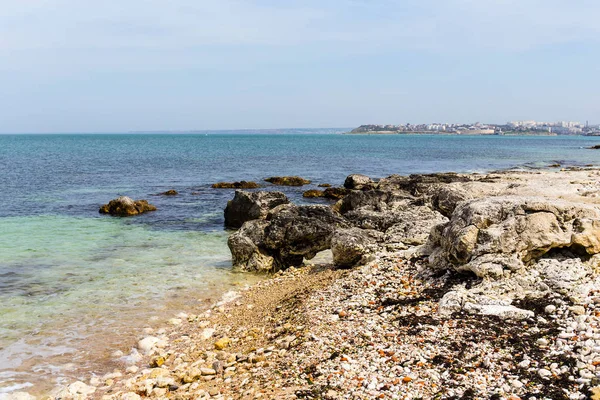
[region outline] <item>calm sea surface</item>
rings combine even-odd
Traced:
[[[242,132],[178,135],[0,135],[0,394],[20,389],[40,394],[69,379],[89,380],[91,371],[119,366],[118,356],[111,354],[120,349],[127,356],[144,327],[159,327],[164,320],[181,311],[198,312],[229,290],[237,289],[260,278],[231,271],[222,211],[234,191],[210,189],[211,184],[218,181],[251,180],[260,181],[272,175],[299,175],[313,180],[314,186],[282,189],[295,200],[302,203],[301,192],[322,183],[341,184],[349,173],[361,173],[376,177],[389,175],[446,171],[478,172],[515,167],[540,168],[556,163],[567,165],[600,164],[600,152],[584,148],[600,142],[600,138],[558,137],[335,135],[342,130],[296,130],[247,134]],[[98,206],[120,195],[147,199],[160,210],[137,217],[122,219],[98,215]],[[174,188],[181,194],[172,198],[154,195]]]

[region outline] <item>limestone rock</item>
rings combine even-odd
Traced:
[[[311,189],[313,190],[304,191],[303,196],[305,198],[317,198],[324,197],[324,191]]]
[[[264,180],[275,185],[284,186],[301,186],[306,185],[311,183],[311,181],[297,176],[280,176],[276,177],[271,177]]]
[[[500,277],[503,269],[515,270],[533,262],[554,249],[568,249],[576,254],[591,255],[600,252],[599,241],[600,211],[592,206],[571,203],[558,200],[549,200],[531,197],[493,197],[469,201],[458,206],[447,224],[436,228],[430,237],[428,245],[434,250],[430,256],[431,265],[438,268],[452,268],[463,271],[470,270],[482,278],[488,276]],[[489,266],[495,256],[499,261],[499,267]],[[480,268],[484,263],[489,264],[484,268]]]
[[[270,210],[280,205],[289,203],[288,198],[282,192],[269,192],[265,191],[253,192],[249,192],[237,190],[233,199],[229,201],[225,210],[225,226],[232,228],[238,228],[242,226],[244,222],[261,218],[265,218]]]
[[[333,255],[333,260],[335,265],[341,267],[352,267],[364,261],[365,256],[373,252],[377,249],[377,242],[382,240],[383,234],[379,232],[370,230],[366,230],[355,228],[343,229],[336,230],[331,239],[331,248]]]
[[[112,200],[107,204],[101,206],[99,210],[100,214],[109,214],[113,216],[119,216],[121,217],[138,215],[139,214],[150,211],[154,211],[158,208],[150,204],[149,204],[147,200],[132,200],[131,198],[124,196],[119,197],[119,198]]]

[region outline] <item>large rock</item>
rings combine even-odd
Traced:
[[[350,226],[343,218],[329,207],[323,206],[302,206],[284,205],[273,209],[268,215],[266,220],[251,221],[245,222],[241,229],[230,236],[228,244],[232,254],[234,265],[244,270],[255,271],[273,271],[299,265],[306,259],[311,259],[319,252],[330,248],[332,235],[336,229]]]
[[[150,204],[149,204],[147,200],[132,200],[131,198],[124,196],[119,197],[119,198],[112,200],[107,204],[101,206],[99,210],[100,214],[109,214],[113,216],[118,216],[122,217],[138,215],[139,214],[150,211],[154,211],[158,208]]]
[[[268,192],[264,191],[254,192],[248,192],[237,190],[235,194],[234,198],[228,202],[224,212],[225,218],[225,225],[230,228],[238,228],[242,226],[244,222],[249,221],[254,219],[265,218],[270,210],[280,205],[289,203],[288,198],[282,192]]]
[[[414,206],[400,212],[396,212],[391,214],[390,222],[394,222],[391,226],[388,221],[384,226],[390,226],[385,231],[385,242],[392,244],[401,243],[407,245],[420,245],[426,243],[433,228],[438,225],[446,222],[449,220],[438,212],[426,206]]]
[[[275,185],[284,186],[301,186],[306,185],[311,183],[311,181],[297,176],[283,176],[279,177],[271,177],[264,180]]]
[[[520,269],[553,250],[567,248],[576,254],[589,256],[600,252],[600,210],[590,205],[571,203],[559,200],[550,200],[532,197],[494,197],[469,201],[460,205],[455,209],[449,222],[433,229],[428,245],[432,250],[429,262],[436,268],[450,268],[461,271],[470,271],[481,277],[500,278],[504,273]]]
[[[354,190],[372,189],[375,185],[375,182],[369,177],[365,175],[357,174],[350,174],[345,180],[344,184],[344,188]]]
[[[333,256],[334,265],[341,267],[351,267],[366,262],[366,257],[378,249],[377,243],[382,241],[383,234],[377,231],[354,228],[348,229],[338,229],[333,235],[331,241],[331,248]]]

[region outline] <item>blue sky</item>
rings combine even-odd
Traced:
[[[117,0],[0,0],[0,132],[117,132],[121,131],[312,127],[351,127],[366,123],[473,122],[478,121],[499,123],[519,119],[600,121],[600,2],[596,0],[333,0]]]

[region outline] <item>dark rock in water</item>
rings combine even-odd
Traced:
[[[352,267],[358,264],[366,262],[365,257],[377,250],[377,243],[383,239],[383,233],[371,230],[365,230],[357,228],[351,228],[349,229],[342,229],[336,230],[331,239],[331,248],[333,256],[334,265],[341,267]]]
[[[242,226],[244,222],[261,218],[265,218],[270,210],[280,205],[289,203],[288,198],[282,192],[268,192],[264,191],[254,192],[248,192],[237,190],[233,199],[229,201],[225,210],[225,226],[232,228],[238,228]]]
[[[165,192],[159,194],[159,195],[168,196],[174,196],[179,194],[176,190],[172,189]]]
[[[325,197],[325,193],[323,191],[319,190],[316,190],[312,189],[314,190],[309,190],[304,192],[303,195],[304,198],[314,198]]]
[[[264,180],[275,185],[284,186],[301,186],[306,185],[311,183],[311,181],[297,176],[285,176],[281,177],[271,177]]]
[[[228,243],[236,267],[249,271],[274,271],[292,266],[299,266],[305,259],[312,259],[318,252],[331,248],[331,238],[336,229],[350,227],[346,220],[329,207],[325,206],[302,206],[286,205],[278,207],[270,212],[266,221],[260,220],[245,222],[241,229],[230,236]]]
[[[323,184],[319,184],[318,187],[324,187],[326,188],[331,187],[331,184],[325,183],[321,183]]]
[[[357,174],[350,174],[346,179],[343,186],[347,189],[356,190],[370,189],[375,186],[375,182],[369,177],[365,175]]]
[[[137,200],[135,201],[130,198],[125,196],[118,197],[119,198],[112,200],[107,204],[101,206],[99,210],[100,214],[108,214],[121,217],[138,215],[139,214],[150,211],[154,211],[158,208],[150,204],[149,204],[147,200]]]
[[[594,145],[588,148],[591,149],[600,149],[600,144],[596,145]]]
[[[261,186],[259,184],[253,181],[242,181],[236,182],[238,181],[234,182],[220,182],[216,183],[211,186],[212,188],[243,189],[253,189],[258,188]]]
[[[337,200],[344,198],[350,191],[350,190],[343,188],[339,188],[335,187],[337,188],[328,188],[324,191],[323,196],[330,199]]]

